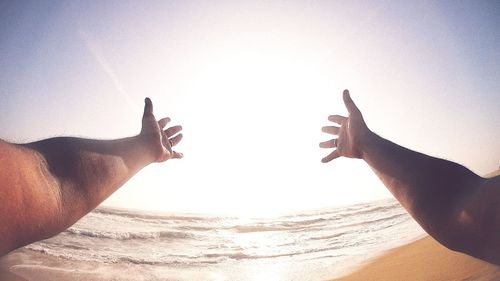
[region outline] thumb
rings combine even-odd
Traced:
[[[153,106],[152,102],[150,98],[146,97],[145,99],[145,103],[143,116],[150,115],[154,114],[153,113]]]
[[[347,90],[347,89],[343,91],[343,100],[346,107],[349,113],[360,113],[360,112],[358,108],[350,97],[349,90]]]

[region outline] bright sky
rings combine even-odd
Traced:
[[[348,88],[373,131],[402,145],[425,153],[459,162],[480,175],[496,169],[500,163],[500,4],[494,1],[178,1],[60,1],[27,1],[1,1],[0,9],[0,138],[17,142],[26,142],[54,136],[68,135],[95,138],[118,138],[139,133],[144,96],[153,99],[156,117],[168,116],[184,127],[184,139],[177,149],[186,155],[183,160],[148,166],[104,203],[111,206],[168,211],[226,213],[247,216],[275,215],[284,212],[319,208],[384,198],[391,196],[365,164],[358,160],[340,159],[325,165],[319,160],[329,152],[318,148],[318,142],[328,139],[320,130],[329,114],[346,113],[341,98],[342,89]]]

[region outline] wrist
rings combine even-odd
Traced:
[[[161,140],[158,140],[158,138],[150,135],[139,135],[135,137],[136,143],[139,148],[140,154],[139,158],[142,158],[146,165],[156,162],[163,153],[162,149]]]
[[[360,159],[366,160],[367,156],[367,154],[370,149],[375,143],[378,136],[369,129],[367,128],[365,132],[361,137],[360,139],[359,148]]]

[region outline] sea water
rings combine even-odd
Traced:
[[[293,280],[322,280],[334,277],[378,253],[413,240],[423,235],[423,231],[394,199],[379,201],[335,208],[301,212],[273,218],[241,219],[237,217],[187,214],[167,214],[107,208],[97,208],[67,230],[52,238],[27,246],[24,251],[33,251],[59,260],[59,265],[43,265],[56,267],[68,263],[74,264],[97,262],[110,268],[114,265],[127,265],[141,267],[142,277],[146,271],[148,278],[134,278],[130,272],[120,277],[120,270],[112,274],[116,280]]]

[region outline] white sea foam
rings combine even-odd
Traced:
[[[55,237],[30,245],[27,249],[74,262],[79,261],[89,261],[112,264],[123,263],[146,266],[153,272],[167,268],[177,276],[190,276],[191,271],[211,273],[216,272],[220,275],[231,276],[226,280],[251,280],[244,278],[249,274],[237,274],[269,263],[285,269],[287,278],[282,280],[316,280],[318,271],[329,274],[348,263],[379,251],[407,242],[424,233],[394,199],[375,202],[360,204],[345,207],[303,212],[271,219],[253,219],[244,224],[237,218],[193,215],[170,215],[104,208],[100,208],[92,212],[66,231]]]

